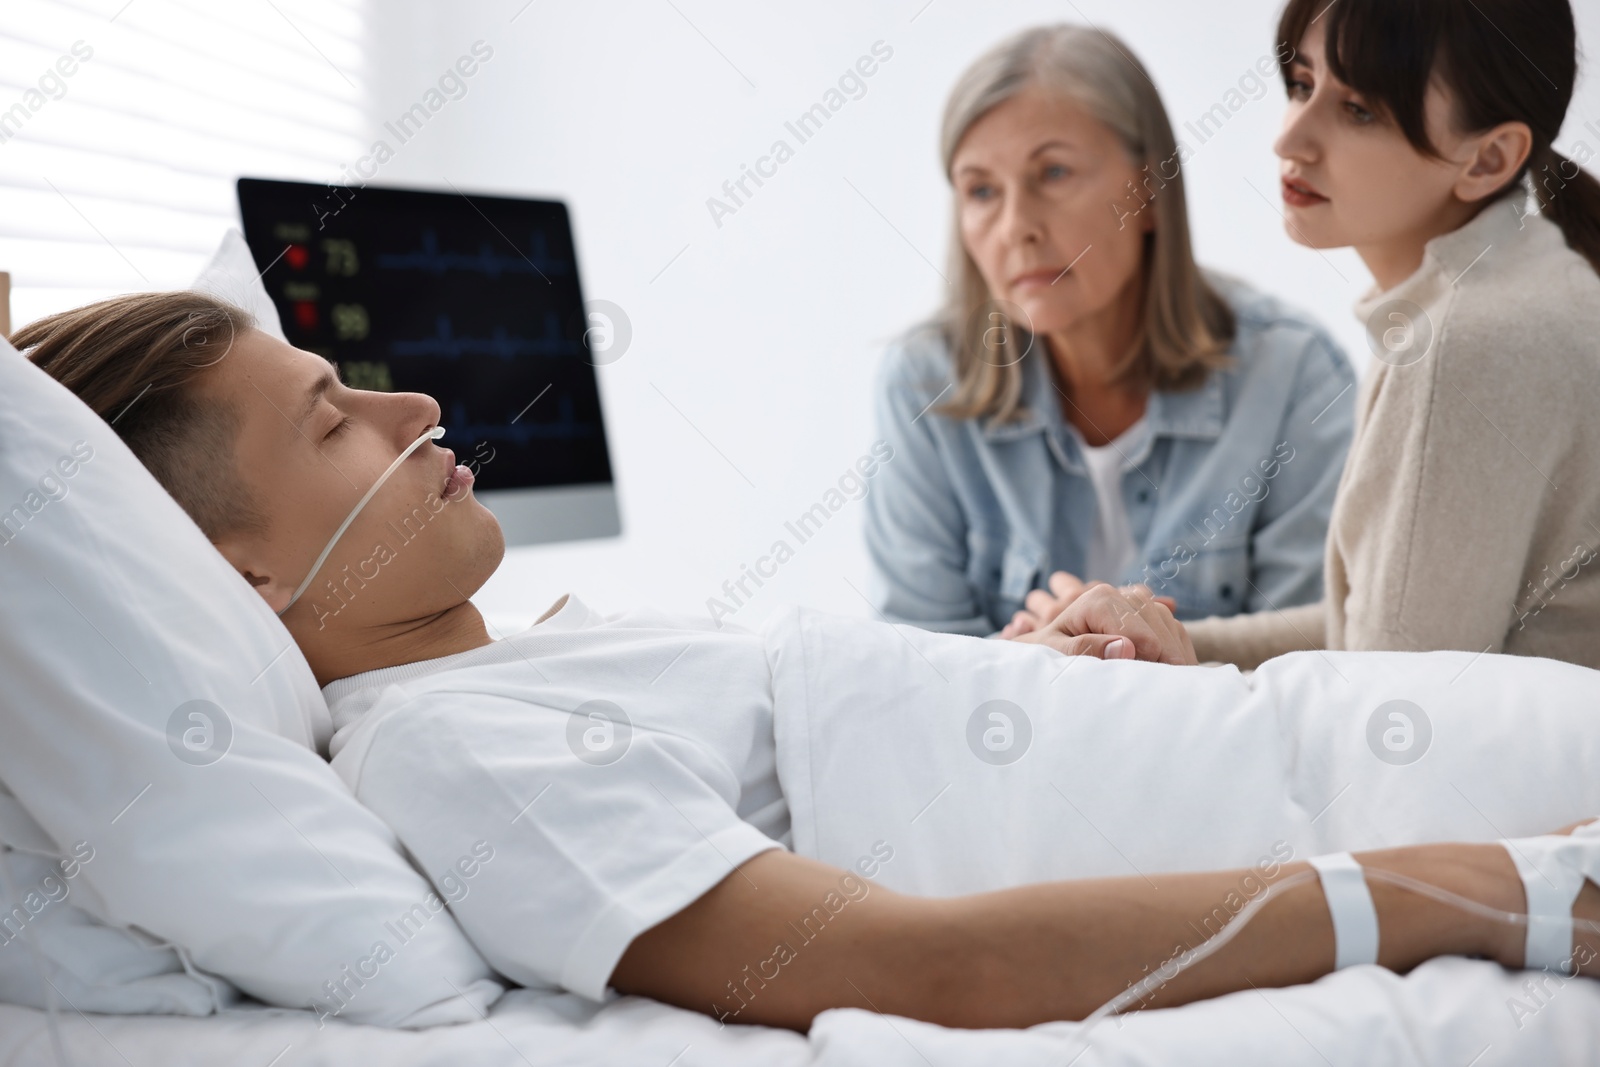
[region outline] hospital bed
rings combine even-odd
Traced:
[[[775,691],[810,689],[814,710],[781,725],[780,766],[796,824],[796,850],[843,865],[880,834],[896,843],[877,880],[894,888],[951,894],[983,881],[1143,873],[1159,882],[1162,870],[1250,866],[1260,853],[1301,858],[1333,849],[1419,840],[1518,837],[1600,807],[1600,730],[1582,726],[1600,691],[1597,672],[1553,661],[1463,654],[1300,653],[1270,662],[1254,672],[1084,660],[1067,665],[1019,646],[1010,696],[1026,704],[1044,690],[1058,693],[1059,724],[1036,716],[1032,752],[1009,768],[974,761],[954,723],[992,681],[961,670],[969,639],[857,621],[841,624],[800,608],[779,616],[770,637],[812,660],[847,661],[844,678],[893,677],[901,700],[879,701],[849,681],[825,692],[829,675],[778,671]],[[253,1005],[199,1018],[83,1014],[64,1006],[58,1023],[67,1064],[168,1067],[228,1062],[286,1067],[366,1061],[401,1067],[465,1063],[531,1067],[623,1063],[678,1067],[745,1064],[931,1067],[975,1063],[1062,1065],[1354,1064],[1457,1065],[1592,1064],[1600,1041],[1600,982],[1454,957],[1432,960],[1404,977],[1372,965],[1344,969],[1306,986],[1246,991],[1177,1008],[1134,1011],[1093,1024],[1053,1023],[1022,1030],[962,1031],[851,1007],[822,1013],[807,1035],[758,1026],[722,1025],[707,1015],[615,993],[602,1005],[569,993],[513,988],[475,1021],[420,1030],[384,1029]],[[1375,693],[1434,709],[1429,752],[1410,766],[1374,760],[1363,734]],[[0,1065],[55,1063],[45,1012],[0,1004]],[[861,738],[902,733],[911,721],[924,727],[916,759],[887,759]],[[1182,678],[1186,702],[1161,691],[1174,671],[1207,672]],[[1482,709],[1514,708],[1516,713],[1490,719]]]
[[[1479,961],[1441,958],[1403,978],[1372,967],[1341,971],[1307,987],[1241,993],[1182,1008],[1144,1012],[1102,1024],[1084,1045],[1072,1024],[1053,1024],[1020,1031],[957,1031],[853,1008],[819,1016],[809,1036],[759,1027],[719,1026],[710,1018],[636,998],[621,998],[599,1007],[572,995],[512,990],[480,1022],[413,1033],[332,1023],[319,1031],[310,1013],[256,1013],[194,1019],[71,1015],[60,1022],[68,1063],[84,1067],[212,1067],[219,1063],[281,1067],[340,1067],[357,1062],[399,1067],[470,1064],[485,1067],[594,1067],[621,1063],[655,1067],[963,1067],[975,1063],[1028,1067],[1144,1067],[1179,1064],[1195,1067],[1364,1065],[1483,1067],[1592,1064],[1600,1041],[1600,982],[1584,980],[1528,991],[1528,976]],[[0,1004],[0,1064],[32,1067],[53,1062],[43,1013]]]
[[[1250,864],[1280,834],[1300,859],[1330,849],[1391,845],[1398,825],[1406,838],[1490,840],[1539,832],[1600,811],[1600,730],[1582,726],[1600,694],[1600,675],[1562,663],[1440,653],[1417,656],[1304,653],[1279,659],[1246,677],[1228,667],[1184,682],[1185,700],[1129,700],[1161,683],[1161,665],[1082,661],[1064,683],[1054,659],[1016,645],[1015,700],[1044,691],[1074,693],[1056,737],[1038,721],[1036,758],[999,768],[972,759],[961,730],[936,729],[942,715],[961,716],[994,691],[960,662],[972,640],[870,623],[818,626],[816,615],[797,610],[775,624],[811,660],[845,664],[843,690],[801,666],[774,681],[778,695],[806,688],[812,710],[779,723],[782,776],[795,818],[797,850],[846,866],[879,833],[894,833],[899,858],[882,877],[892,887],[938,893],[965,891],[972,877],[1090,877]],[[1352,967],[1305,986],[1247,991],[1179,1008],[1137,1011],[1096,1024],[1054,1023],[1023,1030],[957,1031],[854,1007],[823,1012],[808,1034],[734,1024],[640,998],[613,996],[601,1005],[568,993],[512,988],[476,1019],[413,1030],[368,1026],[247,1002],[210,1015],[95,1014],[59,998],[55,1018],[39,1008],[0,1003],[0,1065],[31,1065],[348,1064],[696,1065],[1189,1064],[1582,1064],[1600,1047],[1600,982],[1505,970],[1490,962],[1444,957],[1401,977],[1376,967]],[[1439,716],[1425,762],[1402,768],[1373,760],[1361,733],[1375,695],[1477,708],[1465,732]],[[881,738],[921,734],[915,761],[853,742],[864,708],[873,708]],[[1018,819],[1015,812],[1053,805],[1052,789],[1066,806],[1050,817]],[[893,699],[848,690],[894,679]],[[1293,708],[1336,708],[1314,721],[1295,720]],[[1103,751],[1119,751],[1121,777],[1104,769]],[[152,613],[164,610],[154,587],[140,591]],[[1007,790],[991,788],[996,772],[1014,775]]]

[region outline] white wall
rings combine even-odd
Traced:
[[[1179,0],[819,1],[783,10],[729,0],[631,0],[592,5],[520,0],[384,1],[368,18],[374,38],[375,124],[414,103],[450,62],[482,38],[495,55],[375,180],[560,197],[572,206],[586,293],[624,306],[635,330],[631,350],[600,372],[626,531],[620,539],[514,551],[478,600],[491,611],[536,613],[570,589],[604,612],[639,603],[694,612],[782,535],[784,521],[813,504],[873,439],[868,391],[884,341],[935,308],[943,293],[949,196],[936,159],[936,128],[945,93],[962,68],[992,41],[1021,26],[1065,19],[1093,22],[1121,34],[1152,72],[1178,129],[1214,105],[1270,48],[1279,0],[1231,0],[1226,9]],[[1353,254],[1308,252],[1282,236],[1271,143],[1284,105],[1279,88],[1241,108],[1189,163],[1190,202],[1200,259],[1280,293],[1322,318],[1363,365],[1367,351],[1348,307],[1370,279]],[[752,626],[789,601],[864,614],[869,571],[860,540],[861,504],[850,504],[733,618]],[[815,138],[800,146],[784,128],[880,39],[894,54]],[[797,153],[719,228],[705,202],[781,136]],[[1592,76],[1582,85],[1568,136],[1600,149],[1600,94]],[[1600,40],[1600,10],[1579,3],[1585,38]]]

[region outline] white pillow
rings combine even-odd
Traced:
[[[242,308],[254,315],[259,329],[281,340],[287,341],[275,306],[262,281],[251,252],[241,232],[232,228],[225,235],[218,249],[191,287],[195,290],[215,296]]]
[[[42,371],[0,341],[0,677],[0,777],[18,804],[0,832],[16,848],[5,867],[20,894],[57,864],[43,849],[70,863],[75,845],[93,851],[67,881],[72,901],[105,927],[62,918],[72,932],[35,941],[50,952],[57,987],[82,1011],[207,1011],[228,996],[201,974],[186,987],[172,966],[189,964],[267,1002],[380,1025],[418,1025],[473,1020],[502,990],[422,876],[407,864],[389,828],[359,804],[315,750],[325,744],[331,723],[310,669],[280,622],[98,416]],[[16,978],[19,957],[33,955],[24,937],[0,946],[0,970]],[[36,979],[33,999],[7,985],[6,994],[41,1005],[47,990]],[[147,983],[139,992],[121,988],[130,977]]]
[[[222,980],[185,967],[181,950],[131,929],[102,924],[80,905],[86,897],[77,876],[96,854],[86,840],[61,851],[9,793],[0,788],[0,897],[5,911],[0,916],[0,1001],[46,1008],[50,992],[41,976],[47,969],[59,1004],[100,1013],[205,1015],[235,1002],[236,990]]]

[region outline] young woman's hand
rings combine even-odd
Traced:
[[[1068,655],[1089,655],[1106,659],[1138,659],[1181,665],[1195,665],[1198,661],[1186,629],[1173,616],[1170,608],[1139,585],[1118,589],[1104,583],[1093,583],[1076,591],[1065,608],[1044,624],[1010,638],[1019,642],[1044,644]]]
[[[1037,589],[1029,593],[1024,602],[1024,606],[1000,632],[1000,638],[1010,639],[1038,629],[1061,614],[1083,591],[1093,586],[1109,584],[1102,582],[1085,582],[1066,571],[1056,571],[1048,579],[1049,590]],[[1169,597],[1153,595],[1149,588],[1140,584],[1122,587],[1123,592],[1137,592],[1172,611],[1176,610],[1176,601]]]

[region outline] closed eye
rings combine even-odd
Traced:
[[[325,435],[324,440],[329,440],[340,434],[350,427],[354,422],[353,417],[345,416]]]

